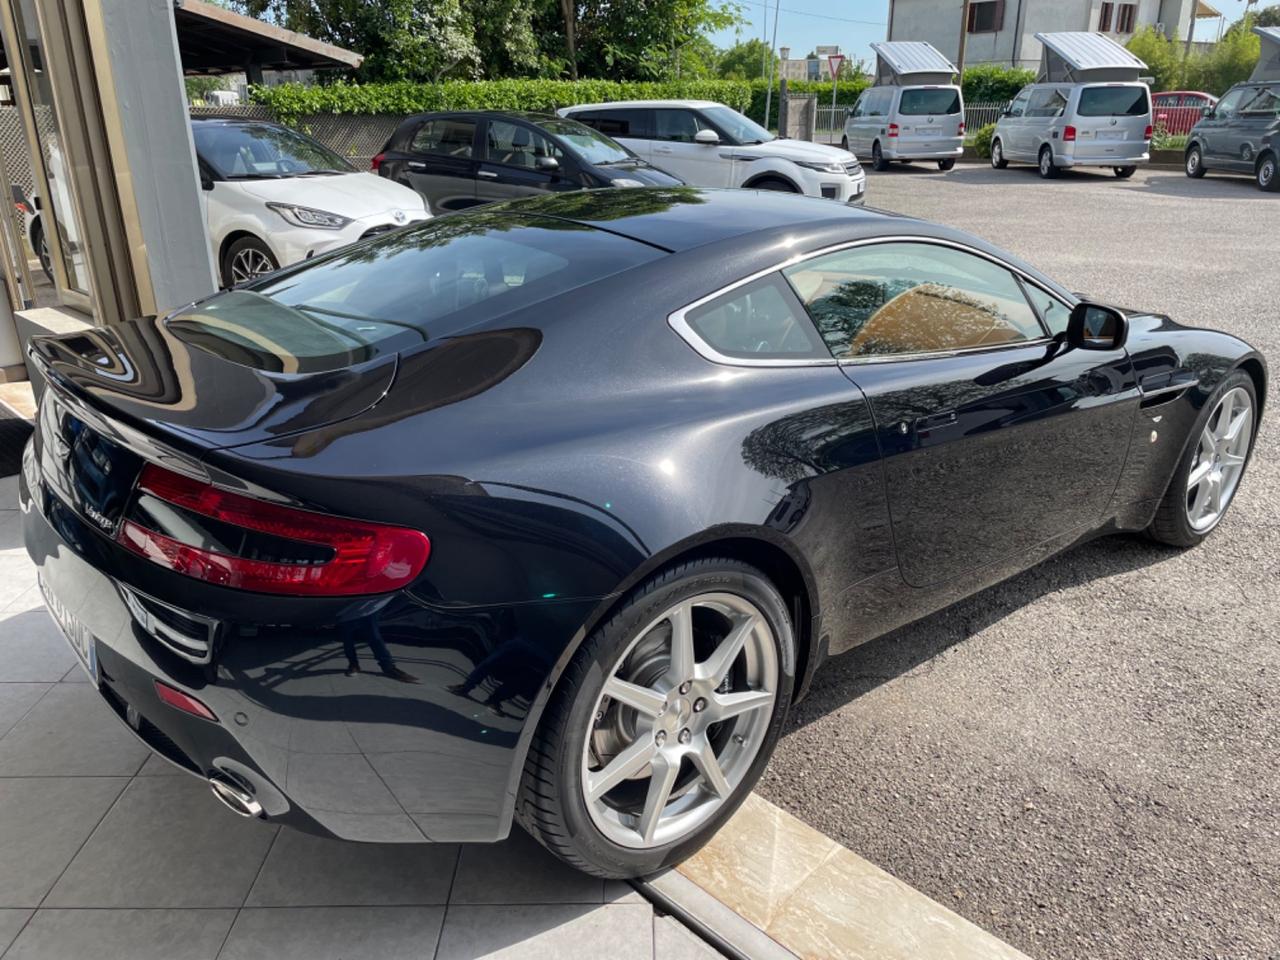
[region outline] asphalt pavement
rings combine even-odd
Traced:
[[[1105,173],[1073,173],[1045,182],[1031,169],[961,165],[945,175],[924,164],[869,175],[870,204],[951,224],[999,244],[1077,290],[1103,300],[1167,313],[1182,322],[1225,329],[1250,341],[1270,359],[1273,386],[1251,462],[1229,515],[1203,546],[1180,552],[1131,536],[1098,540],[826,664],[794,717],[759,790],[774,803],[1034,957],[1049,960],[1280,958],[1280,471],[1275,379],[1280,366],[1280,194],[1262,194],[1249,179],[1214,177],[1192,182],[1178,169],[1145,169],[1126,182]]]

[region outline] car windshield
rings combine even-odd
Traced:
[[[957,114],[961,112],[961,102],[959,90],[953,88],[903,89],[898,110],[900,114],[909,116],[926,115]]]
[[[560,140],[572,150],[580,159],[590,164],[610,164],[634,162],[639,159],[612,139],[596,130],[577,121],[565,119],[549,120],[535,120],[536,126]]]
[[[1105,86],[1101,87],[1086,87],[1081,92],[1077,113],[1082,116],[1141,116],[1149,112],[1149,101],[1147,88],[1143,86]]]
[[[193,124],[193,136],[198,157],[224,180],[239,180],[322,175],[353,172],[353,167],[339,156],[316,142],[283,126],[258,123],[229,124],[215,123]]]
[[[716,105],[700,109],[701,113],[723,131],[730,139],[739,144],[750,144],[767,142],[776,139],[772,133],[750,119],[726,106]]]
[[[441,218],[308,261],[306,265],[220,294],[170,316],[166,325],[179,338],[232,361],[264,370],[304,372],[330,369],[447,336],[496,318],[508,316],[539,302],[661,256],[661,251],[638,242],[567,221],[496,213],[478,213]]]

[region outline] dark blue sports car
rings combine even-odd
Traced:
[[[1180,547],[1197,544],[1221,521],[1242,480],[1268,386],[1263,358],[1238,338],[1079,299],[1039,272],[970,236],[926,222],[780,194],[676,188],[570,193],[434,219],[273,274],[159,318],[32,342],[31,362],[47,384],[20,485],[26,539],[50,607],[107,704],[156,752],[202,779],[235,811],[357,841],[497,841],[516,820],[568,862],[605,877],[643,875],[689,855],[730,815],[762,773],[791,706],[824,659],[938,609],[1096,534],[1135,530]]]

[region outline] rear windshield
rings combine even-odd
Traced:
[[[444,217],[369,242],[353,245],[296,269],[217,295],[170,317],[167,326],[180,339],[238,363],[270,371],[302,373],[335,368],[458,333],[477,324],[524,309],[539,302],[661,256],[656,249],[622,237],[564,221],[494,212]]]
[[[1086,87],[1081,91],[1077,113],[1082,116],[1141,116],[1150,112],[1148,89],[1144,86],[1107,86],[1105,87]]]
[[[938,88],[934,89],[907,89],[902,92],[898,110],[899,114],[910,116],[925,115],[957,114],[961,112],[961,100],[959,90],[951,88]]]

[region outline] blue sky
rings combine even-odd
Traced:
[[[847,0],[843,3],[832,0],[780,0],[781,10],[777,34],[777,45],[791,47],[793,57],[802,57],[818,44],[837,43],[849,56],[873,59],[868,43],[886,38],[888,0]],[[772,32],[775,0],[740,0],[747,22],[740,30],[740,38],[761,37],[765,20],[764,7],[768,4],[768,31]],[[1245,0],[1207,0],[1225,15],[1227,24],[1240,17],[1245,9]],[[1197,37],[1211,38],[1217,35],[1218,21],[1202,20],[1197,24]],[[712,35],[713,42],[722,47],[732,45],[736,39],[733,29]],[[1269,5],[1269,0],[1263,0],[1261,6]]]

